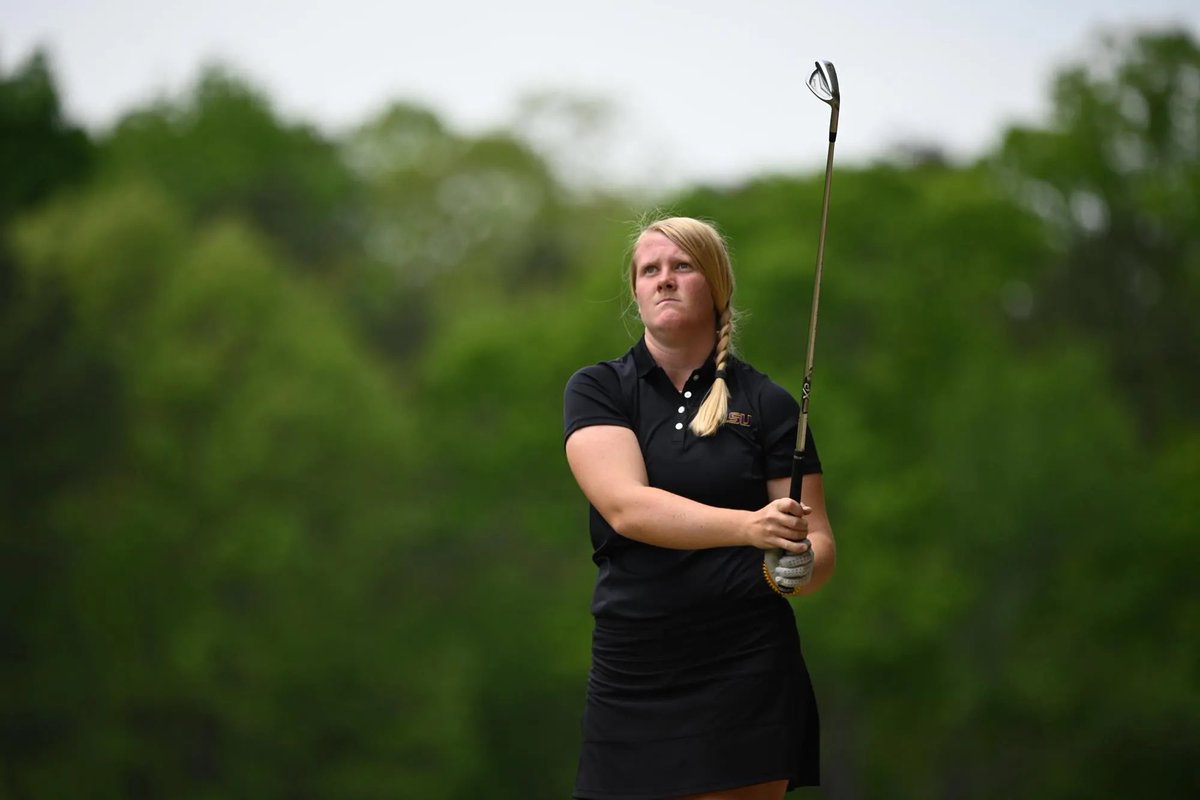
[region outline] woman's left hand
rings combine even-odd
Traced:
[[[814,556],[810,544],[809,550],[798,554],[784,554],[779,560],[773,574],[776,584],[787,592],[805,585],[811,580],[814,563]]]

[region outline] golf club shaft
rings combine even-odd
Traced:
[[[832,109],[817,253],[804,378],[802,389],[801,411],[798,425],[797,444],[793,458],[793,469],[789,495],[799,503],[802,498],[802,490],[807,440],[808,413],[814,358],[824,251],[835,144],[839,108],[835,105]]]

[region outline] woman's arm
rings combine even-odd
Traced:
[[[626,537],[657,546],[678,549],[697,549],[727,546],[750,545],[761,549],[778,548],[795,553],[803,551],[806,526],[798,504],[784,493],[756,512],[710,506],[649,486],[644,460],[634,433],[626,427],[601,425],[582,428],[571,434],[566,443],[566,456],[576,481],[587,498],[614,530]]]
[[[803,505],[811,510],[804,516],[807,522],[808,540],[813,549],[814,560],[811,580],[789,596],[811,594],[821,587],[834,573],[836,562],[836,546],[825,504],[822,475],[816,473],[803,476],[802,493]],[[774,499],[789,496],[791,476],[768,480],[768,496]]]

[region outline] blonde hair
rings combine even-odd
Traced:
[[[637,238],[651,231],[663,234],[687,254],[693,267],[705,277],[713,298],[714,308],[714,322],[717,332],[716,361],[716,377],[690,425],[692,432],[699,436],[712,436],[727,419],[729,394],[726,371],[731,352],[734,327],[734,311],[731,303],[735,285],[727,244],[715,225],[709,222],[687,217],[666,217],[651,222],[642,227]],[[636,267],[631,258],[629,273],[630,289],[636,284]]]

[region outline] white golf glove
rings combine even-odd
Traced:
[[[803,553],[791,554],[777,549],[769,550],[764,553],[764,562],[765,570],[782,593],[788,594],[805,585],[811,580],[814,563],[814,555],[809,542],[809,549]]]

